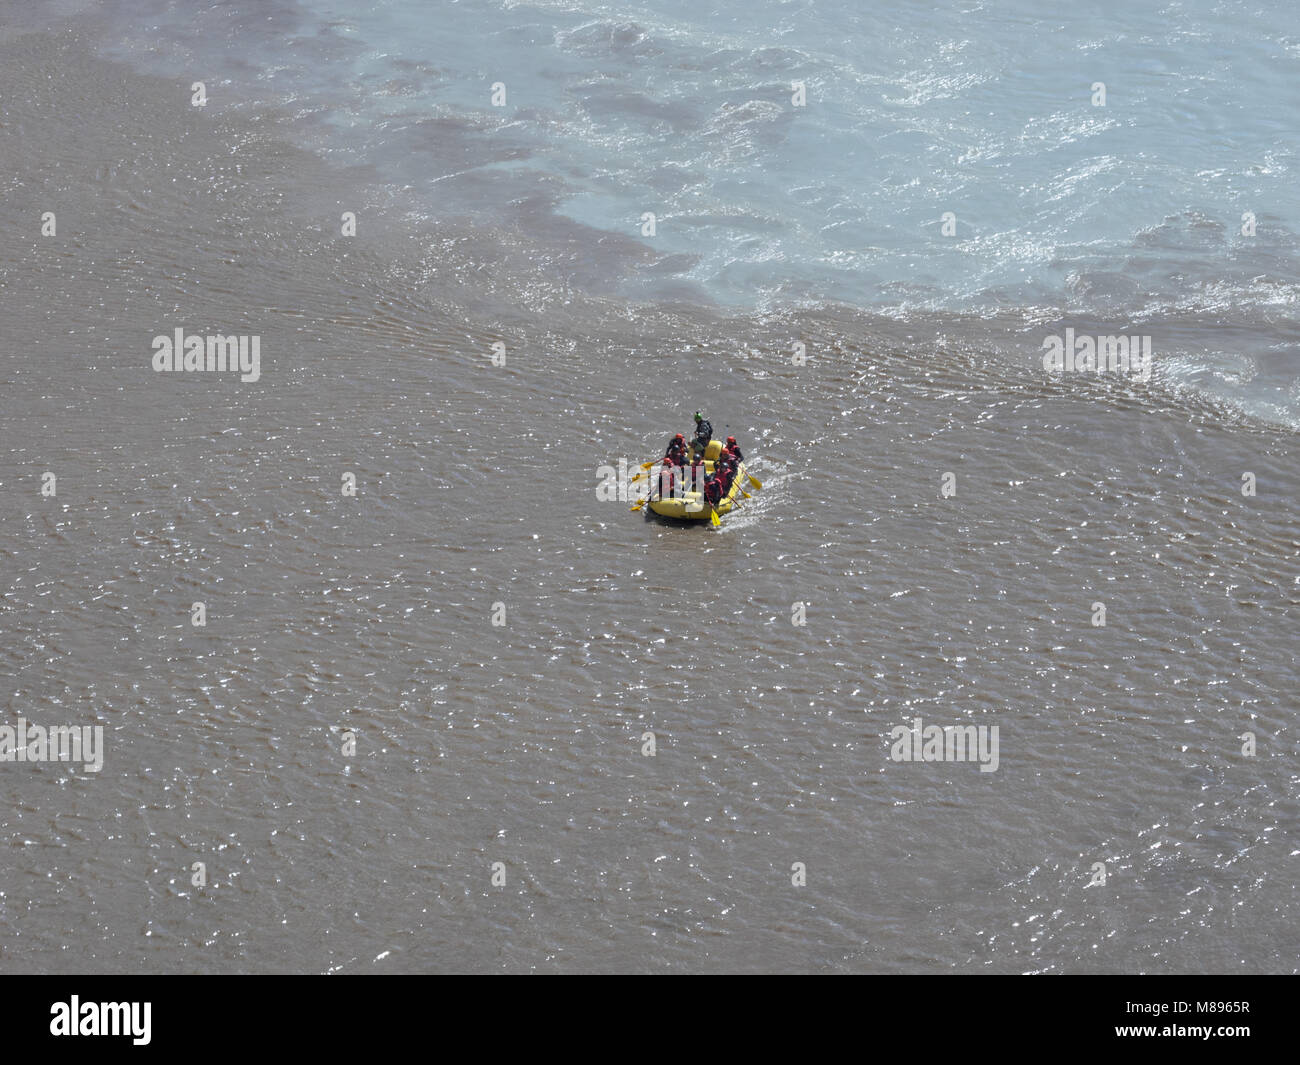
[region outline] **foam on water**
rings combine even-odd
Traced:
[[[1111,320],[1113,329],[1221,309],[1259,325],[1236,342],[1276,371],[1231,400],[1297,425],[1295,328],[1300,193],[1292,116],[1300,111],[1293,9],[1288,4],[1173,4],[1146,11],[1116,1],[1046,14],[1031,0],[992,8],[959,0],[918,8],[867,9],[852,0],[701,5],[670,0],[647,4],[479,0],[429,6],[417,0],[391,0],[366,6],[302,0],[248,12],[160,2],[122,5],[120,21],[142,30],[110,37],[106,50],[172,73],[211,70],[216,106],[276,102],[293,109],[295,135],[333,160],[365,165],[411,210],[430,218],[463,217],[519,234],[552,271],[590,290],[643,301],[687,299],[755,311],[838,302],[904,319],[918,313],[1086,315]],[[1213,372],[1212,339],[1179,349],[1157,332],[1156,343],[1166,355],[1196,355]],[[491,85],[505,83],[507,107],[490,107]],[[792,107],[794,80],[807,84],[808,106]],[[1106,83],[1106,106],[1092,106],[1093,83]],[[653,238],[640,232],[645,212],[657,215]],[[1240,232],[1246,211],[1257,215],[1255,235]],[[945,211],[955,216],[955,234],[943,233]]]

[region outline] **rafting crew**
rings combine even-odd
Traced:
[[[659,469],[659,499],[691,491],[701,491],[704,499],[714,506],[729,495],[744,457],[734,436],[728,436],[719,453],[717,460],[706,463],[705,455],[713,436],[712,424],[697,410],[694,415],[695,435],[688,445],[683,433],[676,433],[668,444]],[[709,464],[714,468],[709,473]]]
[[[727,510],[740,505],[741,497],[749,499],[749,491],[741,491],[741,481],[757,490],[763,487],[760,481],[748,473],[743,454],[734,436],[729,436],[715,448],[711,447],[713,436],[712,424],[697,410],[694,415],[695,433],[688,446],[685,435],[677,432],[669,441],[663,459],[644,463],[637,479],[644,475],[650,478],[649,500],[655,513],[665,516],[681,518],[707,517],[715,527],[720,525],[720,509],[725,502]],[[654,500],[665,501],[676,500],[676,505],[661,507]],[[634,509],[647,505],[643,500]],[[654,478],[658,478],[658,488],[654,486]]]

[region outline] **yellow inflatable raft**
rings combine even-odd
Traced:
[[[704,476],[712,474],[722,448],[722,441],[715,439],[710,442],[705,451],[703,475],[699,477],[698,490],[691,490],[691,467],[673,469],[678,487],[674,493],[661,495],[659,467],[651,467],[651,495],[647,505],[649,509],[660,516],[685,520],[710,520],[711,507],[704,501],[702,492]],[[732,481],[729,492],[718,503],[716,511],[719,516],[725,515],[735,506],[747,475],[745,464],[741,462]],[[686,489],[683,493],[680,487],[684,477]]]

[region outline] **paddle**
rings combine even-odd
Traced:
[[[641,464],[638,468],[640,472],[633,475],[629,480],[629,485],[634,484],[642,478],[648,475],[649,468],[663,462],[663,458],[660,459],[653,459]],[[644,501],[629,509],[637,510],[644,506]]]
[[[641,510],[647,505],[651,498],[653,493],[653,483],[647,488],[647,494],[631,507],[629,508],[633,513]],[[630,480],[629,484],[636,482],[644,474],[637,474]]]

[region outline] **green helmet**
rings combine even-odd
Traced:
[[[699,422],[703,420],[701,415],[699,411],[697,410],[694,415],[694,421]]]

